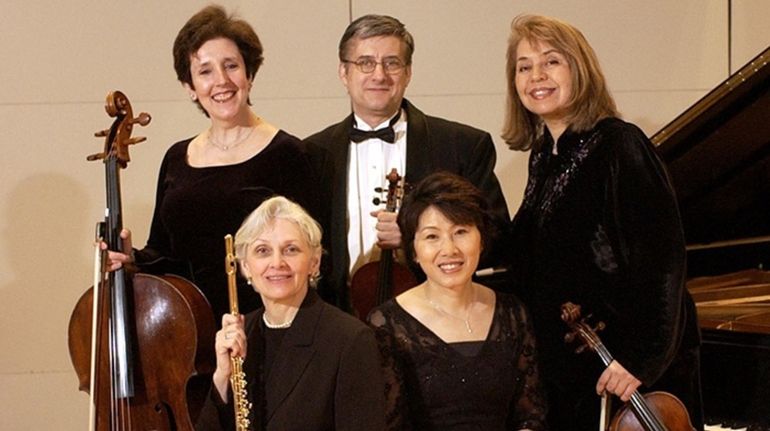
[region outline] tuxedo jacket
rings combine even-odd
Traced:
[[[503,230],[510,220],[505,200],[498,180],[493,170],[496,162],[496,151],[490,134],[469,126],[424,114],[404,98],[402,106],[407,116],[406,155],[406,184],[415,184],[429,174],[439,171],[446,171],[465,177],[485,194],[498,226]],[[318,288],[323,298],[345,310],[351,309],[347,283],[349,267],[347,206],[348,172],[350,140],[349,133],[353,126],[353,114],[342,121],[304,139],[308,142],[328,150],[329,162],[333,167],[326,172],[333,171],[333,184],[331,200],[331,232],[325,232],[324,236],[330,239],[326,270],[326,278]]]
[[[252,405],[250,418],[253,430],[280,431],[356,431],[383,430],[385,426],[385,389],[379,350],[372,330],[359,320],[324,302],[314,290],[310,289],[300,309],[274,355],[269,371],[262,370],[265,356],[262,319],[263,307],[245,316],[245,326],[248,342],[248,351],[243,367],[247,380],[247,391]],[[213,387],[196,424],[196,430],[234,430],[234,413],[232,399],[224,404]]]

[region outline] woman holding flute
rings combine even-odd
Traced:
[[[300,206],[282,197],[273,197],[261,204],[244,222],[235,237],[235,251],[241,272],[261,298],[264,306],[244,316],[225,314],[222,318],[222,329],[217,333],[215,344],[217,368],[213,376],[213,386],[198,422],[198,430],[234,429],[234,416],[229,381],[232,371],[231,357],[244,357],[243,370],[246,377],[246,388],[252,405],[250,421],[254,430],[380,430],[384,428],[384,386],[377,344],[372,330],[355,318],[322,301],[312,287],[318,275],[322,251],[320,227]]]

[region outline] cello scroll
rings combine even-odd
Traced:
[[[104,151],[87,156],[88,161],[102,160],[107,158],[110,154],[114,154],[121,168],[125,168],[130,160],[128,146],[145,141],[146,137],[131,137],[134,123],[146,127],[151,121],[151,116],[145,112],[141,112],[137,117],[133,117],[133,111],[127,97],[121,91],[113,91],[108,94],[105,104],[105,110],[110,117],[117,117],[110,129],[102,130],[94,133],[94,137],[106,137]]]

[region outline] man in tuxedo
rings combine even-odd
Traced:
[[[394,168],[404,177],[407,184],[413,184],[431,173],[442,170],[463,176],[484,192],[501,228],[509,222],[509,214],[498,180],[493,171],[496,160],[495,148],[489,133],[458,123],[426,115],[403,97],[412,76],[413,38],[400,21],[392,17],[379,15],[366,15],[355,20],[348,26],[339,43],[339,77],[349,95],[353,112],[347,118],[309,137],[305,141],[327,148],[334,170],[331,232],[325,234],[330,237],[331,272],[320,288],[321,297],[345,310],[350,310],[348,283],[350,275],[367,262],[379,260],[380,249],[392,249],[401,246],[401,236],[396,220],[396,213],[388,212],[373,202],[378,187],[387,189],[386,175]],[[481,264],[493,264],[494,259]]]

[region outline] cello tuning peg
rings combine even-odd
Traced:
[[[109,133],[109,129],[105,129],[105,130],[98,131],[94,133],[94,136],[97,137],[105,137]]]
[[[377,193],[383,193],[385,190],[381,187],[377,187],[373,190]]]
[[[374,205],[378,205],[382,204],[382,200],[380,198],[375,197],[372,201]]]
[[[575,339],[575,334],[572,332],[568,332],[564,337],[564,341],[567,343],[572,343]]]
[[[148,113],[142,112],[136,117],[131,120],[132,125],[133,124],[140,124],[141,126],[145,126],[151,122],[151,117]]]
[[[146,137],[133,137],[129,139],[125,142],[129,145],[133,145],[142,142],[146,140]]]
[[[600,321],[601,322],[598,322],[594,328],[593,328],[595,332],[602,331],[606,326],[604,322]]]
[[[105,155],[105,153],[101,152],[103,153],[97,153],[87,156],[87,161],[93,161],[97,160],[104,159]]]
[[[582,345],[575,349],[576,354],[580,354],[584,352],[586,350],[587,346],[586,345]]]

